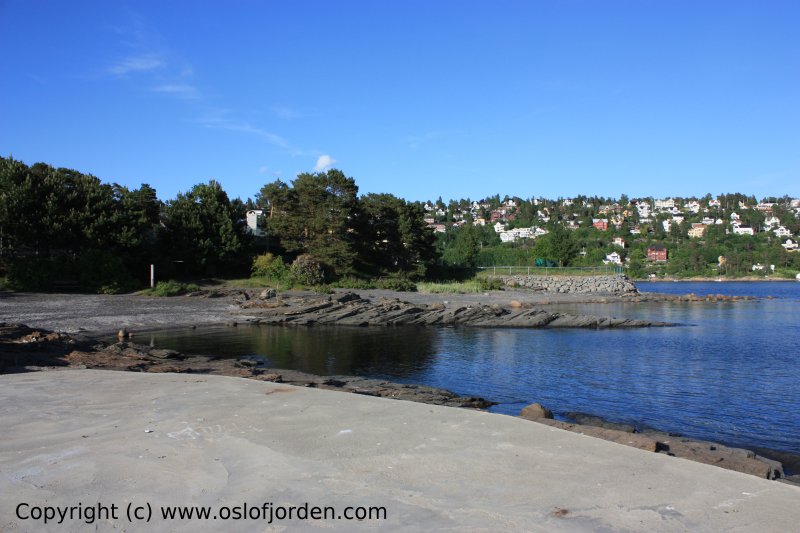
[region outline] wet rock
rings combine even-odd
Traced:
[[[522,409],[519,416],[526,419],[530,420],[549,419],[553,419],[553,415],[552,411],[538,403],[533,403]]]

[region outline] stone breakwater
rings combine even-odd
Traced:
[[[513,275],[509,276],[499,276],[506,287],[520,287],[550,293],[575,293],[579,294],[594,293],[619,294],[632,294],[639,293],[636,285],[624,275],[588,276],[552,276],[530,275]]]

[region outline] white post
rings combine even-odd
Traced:
[[[150,266],[150,288],[154,288],[155,271],[155,267],[153,263]]]

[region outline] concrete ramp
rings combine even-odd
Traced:
[[[218,376],[183,374],[145,374],[89,370],[69,370],[0,376],[0,531],[325,531],[329,530],[576,531],[796,531],[800,522],[800,488],[640,450],[501,415]],[[166,514],[190,510],[209,517],[163,518]]]

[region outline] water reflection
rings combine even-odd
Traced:
[[[308,328],[246,326],[235,328],[211,328],[204,330],[163,331],[151,333],[149,337],[151,344],[180,351],[189,354],[235,357],[246,355],[259,355],[264,357],[269,367],[294,369],[321,375],[345,374],[377,377],[405,381],[420,377],[432,363],[436,352],[436,330],[429,328],[405,328],[379,329],[320,327]]]

